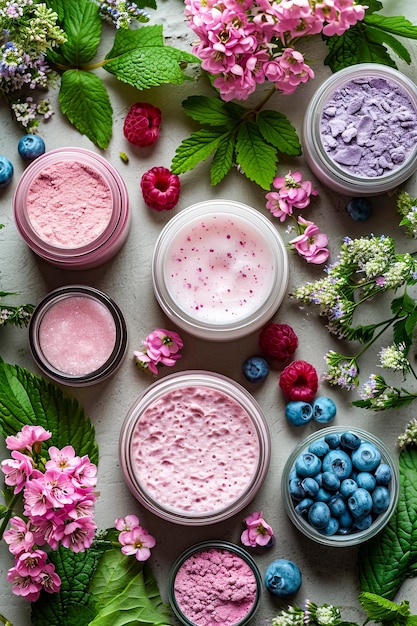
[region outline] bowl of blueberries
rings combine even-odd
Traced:
[[[385,526],[397,505],[399,493],[399,480],[398,465],[384,443],[374,435],[358,428],[349,429],[341,425],[320,429],[303,440],[294,450],[287,460],[282,474],[281,489],[286,511],[291,521],[303,534],[321,544],[336,547],[353,546],[372,538]]]

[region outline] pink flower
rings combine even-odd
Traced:
[[[61,584],[61,580],[58,574],[56,573],[54,564],[50,563],[46,563],[42,571],[39,576],[39,579],[42,585],[43,590],[49,593],[56,593],[60,591]]]
[[[5,541],[9,546],[9,550],[12,554],[17,555],[23,552],[27,552],[31,550],[35,543],[39,543],[36,532],[30,521],[26,522],[19,517],[15,516],[10,519],[10,528],[4,532],[3,537]]]
[[[145,529],[140,526],[136,526],[130,531],[120,533],[119,537],[119,541],[122,545],[121,552],[126,555],[134,555],[138,561],[146,561],[150,556],[150,549],[154,547],[156,543],[155,538],[151,535]]]
[[[293,208],[302,209],[309,205],[311,196],[315,196],[319,193],[313,187],[311,182],[306,180],[302,181],[302,173],[298,171],[292,173],[290,170],[287,175],[283,177],[275,177],[273,181],[273,185],[277,191],[267,192],[266,197],[267,202],[266,206],[271,212],[275,216],[279,218],[282,223],[286,218],[293,213]]]
[[[318,227],[314,223],[299,217],[298,220],[298,225],[301,226],[302,233],[289,242],[296,250],[299,254],[305,258],[308,263],[319,264],[326,262],[329,256],[329,250],[327,249],[328,239],[327,235],[321,233]]]
[[[84,551],[91,546],[95,534],[96,526],[91,517],[83,517],[65,524],[61,544],[75,553]]]
[[[120,531],[129,531],[136,527],[140,525],[138,517],[135,515],[128,515],[124,518],[117,518],[115,521],[115,528]]]
[[[41,580],[35,580],[30,576],[23,576],[15,566],[7,572],[7,579],[13,586],[13,594],[24,597],[31,602],[35,602],[39,597],[42,586]]]
[[[17,450],[13,450],[11,454],[12,459],[3,460],[0,467],[5,475],[5,481],[6,485],[15,487],[13,492],[16,494],[21,492],[30,476],[33,474],[34,468],[32,458]]]
[[[46,562],[47,555],[44,551],[39,549],[34,550],[22,553],[16,558],[15,565],[17,571],[23,576],[30,576],[34,578],[38,577],[42,570]]]
[[[241,535],[241,541],[244,545],[253,547],[260,546],[265,546],[269,544],[274,534],[272,528],[263,518],[262,511],[253,513],[245,519],[246,528]]]
[[[46,462],[45,466],[47,470],[52,469],[56,469],[67,473],[72,472],[76,468],[79,463],[79,457],[75,456],[75,452],[73,446],[66,446],[60,450],[56,446],[52,446],[48,448],[48,452],[50,459]]]
[[[140,369],[151,371],[154,375],[158,375],[158,365],[173,366],[181,356],[180,351],[183,346],[183,342],[181,338],[176,332],[160,328],[154,331],[147,336],[141,351],[134,351],[134,357],[137,365]]]
[[[11,435],[5,438],[6,446],[9,450],[26,450],[31,452],[33,445],[49,439],[52,435],[51,433],[40,426],[24,425],[21,431],[16,434],[16,436]]]

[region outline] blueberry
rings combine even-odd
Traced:
[[[350,457],[343,450],[337,449],[339,450],[330,450],[328,454],[324,458],[322,462],[322,467],[323,471],[328,471],[332,472],[341,480],[349,477],[351,473],[352,469],[352,462]]]
[[[305,477],[309,476],[314,477],[321,469],[321,463],[320,458],[310,452],[302,452],[297,458],[295,462],[295,467],[297,472],[300,476]]]
[[[367,442],[362,442],[360,446],[355,450],[353,451],[351,456],[354,467],[360,471],[374,471],[381,462],[381,455],[379,451],[374,444]]]
[[[340,443],[340,435],[337,433],[329,433],[325,435],[325,440],[331,449],[336,449],[339,447]]]
[[[291,561],[284,559],[278,559],[274,561],[267,567],[265,575],[265,583],[268,590],[278,597],[287,597],[293,595],[300,589],[302,581],[301,573],[297,565]]]
[[[349,532],[353,524],[353,518],[351,514],[347,508],[346,509],[343,513],[342,513],[338,519],[339,519],[339,534],[343,528],[344,529]]]
[[[363,488],[371,492],[375,488],[376,484],[376,478],[372,473],[368,472],[359,472],[357,475],[356,480],[358,487]]]
[[[314,500],[310,498],[304,498],[295,506],[295,510],[299,515],[304,516],[308,511],[314,502]]]
[[[325,502],[316,501],[309,509],[308,514],[308,519],[310,524],[317,529],[321,529],[325,528],[328,524],[331,517],[330,510],[328,506]]]
[[[384,486],[378,485],[374,490],[371,495],[372,496],[373,506],[372,510],[374,514],[378,515],[384,512],[388,509],[390,501],[390,494],[387,488]]]
[[[389,465],[385,463],[381,463],[376,469],[374,473],[376,480],[377,485],[387,486],[390,484],[392,477],[392,473],[391,469]]]
[[[320,533],[327,536],[333,535],[337,533],[339,528],[339,524],[338,520],[333,517],[331,517],[326,527],[322,529],[320,529]]]
[[[341,434],[340,443],[343,449],[348,450],[354,450],[359,447],[361,443],[361,439],[357,434],[350,431],[346,431]]]
[[[302,500],[306,495],[301,485],[301,482],[299,478],[293,478],[289,480],[289,492],[292,498],[296,500]]]
[[[285,413],[286,411],[286,416],[289,423],[295,426],[299,426],[303,425],[307,423],[312,419],[313,415],[313,409],[310,403],[300,401],[292,401],[287,403]]]
[[[332,497],[327,503],[328,506],[333,517],[340,517],[346,510],[346,503],[344,498],[339,494],[337,494],[332,496]]]
[[[329,491],[326,489],[322,487],[320,487],[315,497],[315,500],[319,502],[328,502],[331,498],[333,494]]]
[[[339,489],[340,485],[340,481],[338,477],[333,472],[329,471],[324,471],[322,475],[322,484],[324,488],[330,491],[336,491]]]
[[[347,505],[350,511],[354,518],[362,518],[366,516],[371,512],[373,504],[372,498],[369,492],[362,488],[358,488],[350,496],[347,501]]]
[[[358,487],[358,485],[356,481],[350,477],[343,480],[342,481],[340,487],[340,493],[346,498],[348,498]]]
[[[314,497],[317,493],[319,490],[319,485],[315,479],[311,477],[307,477],[302,480],[301,485],[302,488],[307,496]]]
[[[325,397],[319,397],[314,400],[313,405],[313,418],[316,422],[321,423],[327,423],[331,422],[334,418],[336,414],[336,405],[332,399]]]
[[[45,144],[43,139],[38,135],[28,134],[21,138],[18,144],[18,151],[20,155],[23,159],[27,161],[31,161],[35,159],[41,155],[45,153]]]
[[[0,188],[5,187],[10,183],[13,175],[14,169],[12,164],[10,160],[0,154]]]
[[[320,438],[310,444],[308,450],[313,453],[317,456],[321,458],[325,456],[328,452],[330,448],[329,447],[328,443],[326,442],[324,438]]]
[[[362,518],[355,519],[353,523],[353,528],[356,530],[360,531],[367,530],[372,524],[373,520],[372,515],[368,515]]]
[[[356,221],[363,221],[367,220],[370,216],[372,212],[372,208],[370,202],[365,198],[356,197],[356,198],[351,199],[346,208],[347,211],[351,218]]]
[[[252,356],[245,360],[242,366],[242,371],[244,376],[249,382],[254,383],[258,383],[264,381],[268,375],[269,371],[269,366],[267,362],[263,357],[257,356]]]

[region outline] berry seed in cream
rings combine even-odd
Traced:
[[[269,464],[270,450],[270,439],[268,427],[259,406],[245,389],[230,379],[214,373],[196,370],[170,375],[150,386],[139,398],[129,411],[121,430],[119,449],[121,464],[128,486],[139,501],[147,508],[164,519],[186,525],[204,525],[225,519],[240,510],[253,498],[262,483]]]
[[[198,203],[184,210],[169,221],[161,233],[155,247],[152,270],[155,295],[161,307],[171,320],[188,332],[204,339],[215,340],[230,340],[244,336],[258,329],[276,312],[284,296],[288,280],[288,262],[285,247],[274,225],[257,210],[240,203],[226,200],[215,200]]]

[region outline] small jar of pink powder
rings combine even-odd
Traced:
[[[20,179],[14,195],[14,215],[17,228],[22,237],[32,251],[46,261],[61,268],[82,270],[95,267],[109,260],[121,249],[128,235],[131,221],[127,188],[119,172],[102,156],[86,149],[68,147],[50,151],[40,156],[27,167]]]
[[[120,464],[128,486],[133,494],[144,507],[165,520],[187,526],[202,526],[225,520],[243,509],[254,497],[263,483],[269,466],[271,445],[268,425],[259,405],[247,390],[233,380],[214,372],[191,370],[169,375],[155,382],[142,393],[130,409],[121,428],[119,443]]]
[[[81,285],[70,285],[56,290],[48,294],[36,307],[29,324],[29,345],[34,360],[42,372],[54,381],[73,387],[79,387],[91,385],[101,382],[114,374],[120,365],[127,349],[127,329],[124,317],[120,309],[110,297],[95,288]]]
[[[259,605],[262,587],[261,575],[253,559],[245,550],[234,544],[224,541],[206,541],[189,548],[175,562],[170,573],[169,588],[169,601],[175,615],[181,624],[188,626],[244,626],[253,618]]]
[[[303,147],[306,160],[312,171],[320,181],[334,191],[350,196],[370,196],[389,192],[412,176],[417,171],[417,85],[399,70],[376,63],[365,63],[345,68],[333,74],[318,88],[307,107],[303,127]]]

